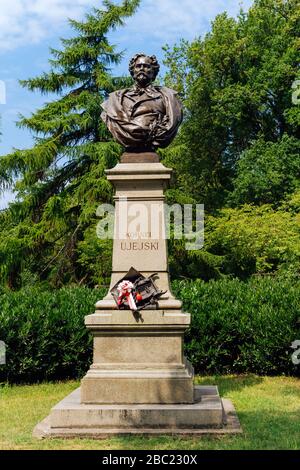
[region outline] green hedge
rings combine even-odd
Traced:
[[[298,375],[300,371],[300,366],[295,366],[291,360],[292,349],[291,344],[295,339],[300,339],[300,280],[273,278],[251,278],[248,282],[226,279],[206,283],[202,281],[186,282],[173,282],[174,293],[183,301],[184,309],[192,314],[192,325],[185,338],[186,354],[197,372],[216,373],[242,373],[251,372],[263,375],[287,374]]]
[[[0,381],[19,382],[34,382],[46,380],[54,380],[66,378],[76,378],[82,376],[87,369],[92,357],[92,343],[91,338],[84,326],[84,316],[93,312],[95,302],[105,295],[103,291],[88,289],[83,287],[65,288],[46,292],[43,288],[29,287],[16,292],[3,290],[0,294],[0,339],[7,343],[6,354],[7,362],[6,366],[0,365]]]
[[[287,280],[275,278],[258,278],[245,282],[227,279],[205,283],[199,280],[191,282],[173,281],[173,290],[177,297],[183,300],[184,309],[192,314],[192,325],[186,335],[185,342],[186,354],[198,373],[236,373],[251,372],[259,374],[299,374],[300,366],[293,365],[291,358],[292,350],[290,346],[293,341],[300,338],[300,280]],[[84,316],[93,312],[95,302],[104,296],[105,291],[78,287],[49,291],[35,287],[14,292],[5,290],[0,291],[0,337],[7,345],[7,365],[0,365],[0,381],[17,382],[31,382],[81,377],[87,369],[92,357],[92,344],[91,337],[84,326]]]

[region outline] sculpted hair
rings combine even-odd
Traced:
[[[153,69],[153,75],[155,80],[157,76],[160,69],[160,66],[155,55],[149,56],[143,53],[139,53],[135,55],[134,55],[130,61],[129,64],[129,71],[132,77],[133,77],[134,71],[134,67],[136,62],[138,58],[142,57],[146,57],[150,59],[151,60],[151,64]]]

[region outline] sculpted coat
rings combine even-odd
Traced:
[[[134,87],[117,91],[110,94],[108,100],[102,104],[103,112],[101,116],[105,123],[117,142],[127,148],[132,148],[136,149],[140,147],[145,148],[167,147],[176,135],[179,126],[182,120],[182,108],[176,92],[166,87],[149,85],[145,88]]]

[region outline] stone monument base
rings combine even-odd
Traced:
[[[33,432],[33,436],[40,439],[47,438],[92,438],[99,439],[117,435],[135,434],[142,435],[164,434],[177,435],[224,434],[233,433],[242,433],[241,427],[233,406],[229,400],[221,400],[216,386],[195,386],[194,391],[195,400],[193,404],[187,404],[157,405],[153,404],[123,405],[103,405],[81,404],[80,399],[80,387],[52,408],[50,415],[36,426]]]
[[[242,432],[231,402],[220,397],[216,386],[193,386],[194,370],[184,356],[183,337],[190,324],[190,314],[182,311],[182,304],[171,292],[169,278],[164,200],[164,191],[171,177],[171,170],[158,163],[158,156],[152,152],[123,154],[122,161],[114,168],[106,171],[108,180],[115,186],[115,224],[111,284],[107,295],[96,303],[96,312],[85,317],[85,324],[93,336],[93,362],[81,382],[81,386],[54,407],[47,418],[35,427],[34,436],[39,438],[54,437],[79,437],[104,438],[113,435],[135,434],[142,435],[160,434],[191,435],[233,433]],[[118,309],[111,291],[132,267],[146,277],[155,275],[155,285],[163,293],[158,300],[147,308],[136,311]],[[136,213],[143,214],[136,226],[125,224],[123,218],[128,222]]]
[[[147,151],[143,152],[126,152],[122,154],[120,161],[120,163],[126,164],[127,163],[132,163],[136,164],[145,163],[159,163],[160,160],[158,154],[152,151]]]

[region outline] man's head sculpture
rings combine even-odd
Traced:
[[[101,116],[110,131],[117,142],[124,146],[127,152],[141,153],[144,152],[152,152],[159,147],[167,147],[174,138],[177,132],[179,126],[182,121],[182,107],[175,91],[168,88],[156,85],[152,85],[158,74],[160,66],[155,56],[148,56],[145,54],[136,54],[131,60],[129,64],[129,71],[135,82],[133,87],[117,91],[110,94],[108,99],[102,105],[103,111]]]
[[[129,66],[129,71],[132,77],[136,83],[139,83],[139,77],[141,73],[145,72],[150,83],[151,79],[151,83],[155,80],[160,70],[160,66],[155,55],[151,56],[147,56],[141,53],[134,56],[130,61]]]

